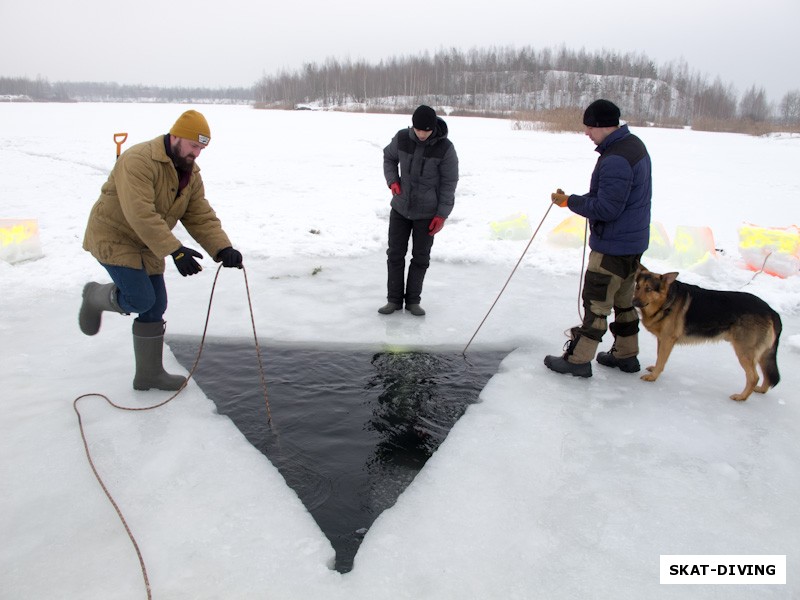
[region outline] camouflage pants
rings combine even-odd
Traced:
[[[591,251],[587,271],[585,275],[582,296],[584,311],[583,323],[572,330],[572,337],[576,340],[581,336],[599,343],[608,328],[607,318],[614,310],[614,321],[609,328],[616,339],[625,338],[627,348],[617,348],[615,355],[621,358],[638,353],[637,335],[639,330],[639,317],[632,303],[635,282],[634,277],[641,255],[613,256]]]

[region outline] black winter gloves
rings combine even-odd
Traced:
[[[217,255],[217,259],[222,262],[222,265],[227,268],[242,268],[242,262],[243,258],[240,252],[231,247],[227,247],[219,251]]]
[[[180,248],[171,254],[178,270],[182,276],[190,276],[202,271],[202,266],[194,258],[203,258],[202,254],[190,248],[182,246]]]
[[[202,259],[203,255],[193,249],[182,246],[171,254],[178,270],[182,276],[191,276],[201,271],[202,267],[194,258]],[[242,262],[243,258],[240,252],[231,247],[227,247],[219,251],[216,258],[224,267],[233,268],[231,267],[242,268]]]

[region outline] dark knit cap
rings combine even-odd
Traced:
[[[414,112],[412,118],[412,124],[415,129],[426,131],[431,131],[435,129],[437,121],[437,117],[434,109],[426,105],[420,105]]]
[[[604,99],[600,99],[591,103],[585,111],[583,118],[584,125],[591,127],[610,127],[619,126],[619,120],[621,115],[620,110],[616,105],[609,101]]]

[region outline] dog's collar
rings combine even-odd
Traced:
[[[662,320],[666,318],[670,315],[672,309],[672,305],[675,301],[674,297],[673,299],[667,302],[658,312],[662,314],[658,318],[658,320]]]

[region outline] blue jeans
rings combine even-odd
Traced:
[[[145,270],[111,265],[100,263],[108,272],[119,291],[118,296],[118,301],[120,308],[129,313],[138,313],[138,321],[143,322],[161,322],[167,307],[167,292],[163,275],[148,275]]]

